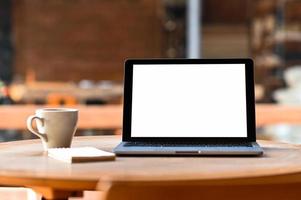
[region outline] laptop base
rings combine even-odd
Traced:
[[[187,155],[192,156],[207,156],[205,155],[229,156],[233,155],[234,156],[258,156],[263,154],[262,148],[255,142],[251,142],[244,146],[242,145],[229,145],[225,144],[215,145],[211,146],[206,144],[202,144],[193,146],[194,145],[182,145],[170,146],[166,145],[162,146],[158,145],[146,146],[139,145],[135,146],[136,145],[131,145],[127,142],[121,142],[114,150],[115,155],[174,155],[183,156]]]

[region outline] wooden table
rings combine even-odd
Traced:
[[[301,146],[263,141],[259,142],[264,148],[265,153],[263,157],[142,157],[117,157],[116,161],[85,163],[71,165],[47,157],[42,151],[42,146],[39,140],[29,140],[25,141],[9,142],[0,144],[0,185],[7,186],[23,186],[31,188],[43,195],[45,199],[55,199],[81,195],[82,190],[101,190],[105,192],[107,199],[135,199],[132,192],[129,198],[129,192],[134,191],[138,196],[143,195],[144,200],[169,196],[178,199],[182,188],[185,195],[189,195],[189,199],[195,199],[201,195],[205,199],[213,196],[226,195],[222,199],[240,199],[242,196],[231,196],[231,191],[236,194],[243,195],[244,199],[251,199],[260,195],[265,196],[269,199],[293,199],[297,195],[301,196]],[[120,140],[119,136],[91,136],[87,137],[76,137],[73,142],[73,146],[93,146],[110,151]],[[165,189],[159,193],[151,192],[152,189],[157,190]],[[144,191],[150,194],[140,194]]]

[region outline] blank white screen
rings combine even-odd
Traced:
[[[133,66],[132,118],[131,125],[131,136],[134,137],[247,137],[246,100],[245,75],[245,64],[179,64],[157,65],[144,65],[141,64]]]

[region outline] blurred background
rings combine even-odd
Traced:
[[[122,93],[123,65],[125,59],[130,58],[227,58],[250,57],[255,60],[256,102],[299,106],[301,101],[301,0],[295,0],[179,0],[37,0],[0,0],[0,83],[0,130],[1,128],[0,141],[5,141],[34,138],[26,129],[24,118],[33,112],[34,108],[48,106],[69,106],[80,107],[87,121],[79,126],[78,135],[120,134]],[[257,128],[259,138],[296,142],[301,142],[301,126],[295,125],[277,124]],[[87,118],[88,115],[96,115],[95,119]]]

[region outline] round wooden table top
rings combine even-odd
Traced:
[[[9,142],[0,144],[0,185],[4,185],[34,187],[44,187],[46,186],[61,189],[95,190],[98,182],[105,181],[198,181],[204,181],[238,179],[271,178],[271,181],[275,182],[279,176],[281,181],[300,181],[301,167],[301,146],[296,145],[263,141],[258,142],[264,149],[264,155],[261,157],[161,157],[117,157],[115,161],[97,162],[69,164],[49,158],[43,152],[42,145],[40,140],[26,140],[24,141]],[[84,137],[75,137],[72,146],[76,147],[81,146],[92,146],[104,150],[111,151],[121,140],[119,136],[88,136]],[[284,176],[289,178],[284,180]]]

